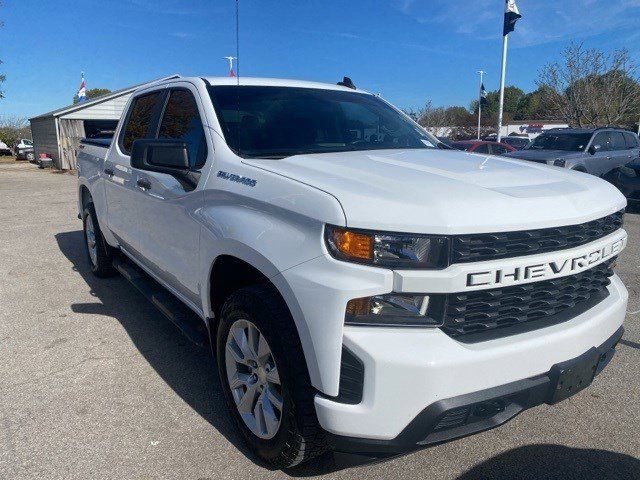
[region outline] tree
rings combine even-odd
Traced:
[[[16,143],[20,138],[31,138],[31,130],[28,121],[24,118],[14,116],[0,117],[0,140],[9,146],[11,146]]]
[[[578,127],[594,127],[608,125],[633,124],[640,113],[640,86],[637,80],[637,66],[626,49],[617,50],[609,54],[597,49],[587,49],[580,43],[570,43],[562,53],[562,61],[547,64],[539,73],[537,83],[542,93],[542,99],[548,106],[553,115],[564,120],[569,124]]]
[[[87,99],[91,99],[99,97],[106,94],[111,93],[111,90],[104,88],[94,88],[86,91],[86,97]],[[79,99],[76,93],[73,98],[73,104],[77,104]]]

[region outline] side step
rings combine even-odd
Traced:
[[[187,306],[141,269],[125,258],[116,257],[113,262],[114,267],[139,291],[152,303],[171,321],[177,326],[184,336],[197,345],[204,346],[207,342],[207,333],[205,325],[201,318]]]

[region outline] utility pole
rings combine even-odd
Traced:
[[[478,102],[478,124],[477,139],[480,140],[481,132],[481,122],[482,106],[482,102],[483,98],[482,96],[483,82],[483,78],[486,73],[482,70],[476,71],[480,76],[480,81]]]
[[[503,120],[504,100],[505,81],[506,75],[507,50],[508,44],[508,35],[503,35],[502,59],[501,68],[500,92],[499,101],[498,125],[497,128],[497,142],[501,142],[502,137],[501,132]]]

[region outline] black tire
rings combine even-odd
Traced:
[[[271,286],[259,285],[245,288],[234,293],[227,299],[223,307],[217,331],[216,346],[217,364],[224,396],[237,426],[250,448],[259,458],[272,466],[279,469],[293,467],[320,455],[328,449],[324,432],[318,423],[313,399],[316,392],[311,384],[299,338],[289,311],[278,293]],[[279,429],[273,438],[265,440],[258,437],[246,426],[239,413],[233,398],[227,377],[225,362],[227,336],[233,323],[241,319],[247,320],[255,324],[266,339],[272,351],[279,373],[282,388],[283,408]]]
[[[114,254],[113,250],[106,242],[99,226],[97,217],[93,203],[88,203],[85,207],[82,215],[83,223],[83,234],[85,242],[85,248],[92,273],[97,277],[102,278],[114,276],[117,272],[113,265],[113,258]],[[87,219],[90,217],[94,228],[94,232],[96,244],[96,256],[95,261],[91,258],[87,238]]]

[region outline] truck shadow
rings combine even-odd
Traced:
[[[71,305],[72,312],[83,314],[105,315],[116,319],[123,327],[136,347],[157,373],[175,393],[208,422],[249,459],[260,466],[264,466],[246,447],[227,412],[224,398],[221,391],[214,358],[210,355],[208,346],[202,348],[193,344],[180,333],[177,328],[123,278],[119,276],[106,279],[98,279],[92,275],[85,250],[82,231],[63,232],[55,235],[60,250],[73,265],[73,269],[80,274],[89,287],[92,295],[99,299],[101,303],[77,303]]]
[[[570,448],[565,446],[549,444],[540,444],[519,447],[495,456],[490,459],[479,464],[460,476],[457,480],[511,480],[516,479],[575,480],[605,480],[636,479],[640,478],[640,460],[628,455],[603,450]]]

